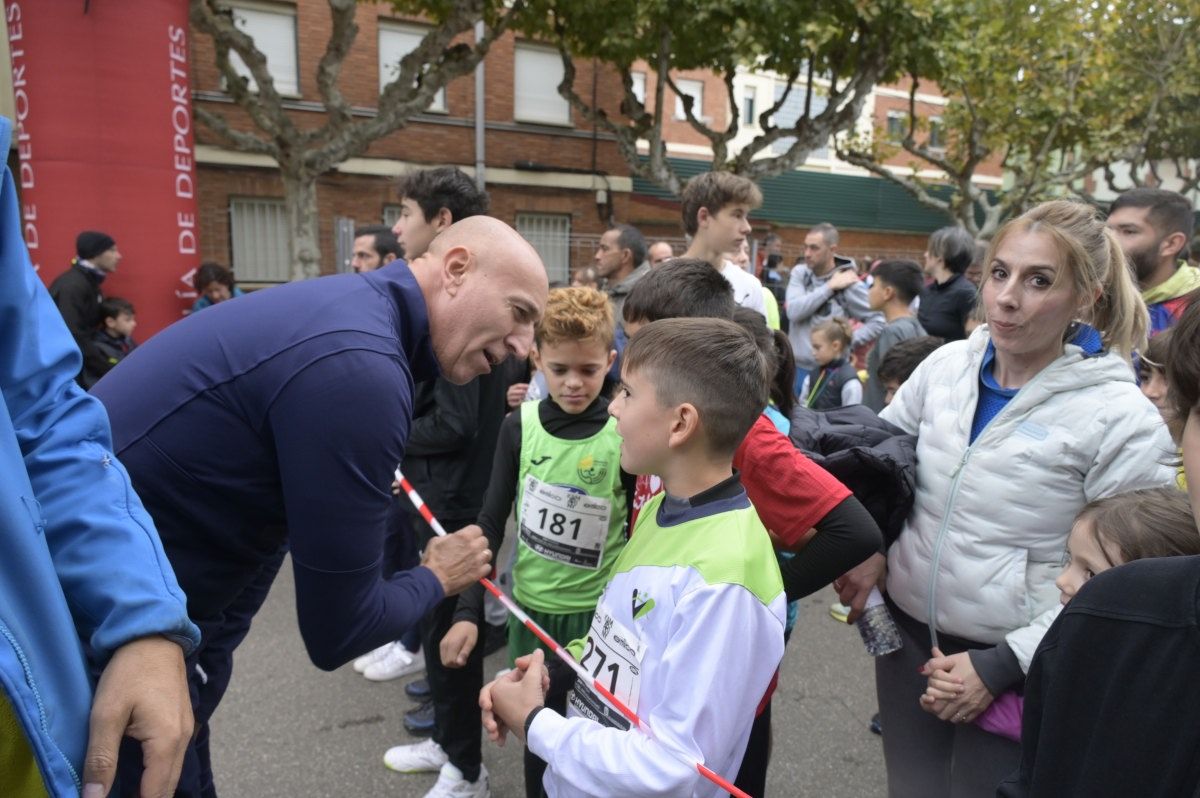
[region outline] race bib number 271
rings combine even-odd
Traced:
[[[645,651],[643,642],[617,621],[602,607],[597,609],[581,655],[580,664],[592,677],[636,714],[639,700],[642,659]],[[583,678],[578,677],[570,705],[579,714],[611,727],[627,729],[632,725],[625,716],[601,697]]]

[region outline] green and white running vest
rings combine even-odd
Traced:
[[[514,597],[525,606],[543,613],[571,613],[592,610],[608,579],[610,568],[625,544],[626,502],[620,476],[620,440],[612,417],[595,435],[581,440],[565,440],[549,434],[540,423],[539,402],[527,402],[521,406],[522,437],[516,502],[519,542],[514,570]]]

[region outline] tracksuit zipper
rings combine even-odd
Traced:
[[[21,666],[26,683],[33,695],[37,706],[39,726],[46,739],[63,760],[74,782],[76,789],[82,789],[81,780],[78,773],[68,757],[59,749],[48,728],[44,703],[36,684],[28,660],[17,641],[6,625],[0,622],[0,634],[6,639],[16,655]],[[31,749],[36,752],[37,748],[31,742]],[[15,697],[10,697],[10,701],[15,701]],[[16,712],[15,702],[12,710]]]
[[[957,494],[962,472],[978,442],[983,439],[989,430],[1008,414],[1010,410],[1030,387],[1037,383],[1053,364],[1038,373],[1015,394],[1000,412],[989,421],[963,453],[952,474],[952,483],[943,515],[943,519],[935,540],[929,586],[929,594],[927,606],[928,614],[927,625],[933,647],[939,647],[936,626],[936,586],[942,548]]]

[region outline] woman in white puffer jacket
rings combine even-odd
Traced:
[[[881,580],[904,639],[904,648],[875,662],[890,796],[993,796],[999,780],[1018,765],[1020,746],[970,723],[1001,691],[1020,686],[1037,645],[1058,608],[1057,578],[1072,520],[1085,503],[1100,497],[1170,482],[1171,440],[1157,412],[1135,384],[1128,356],[1143,341],[1148,317],[1117,242],[1088,205],[1058,200],[1040,205],[1002,228],[989,248],[981,294],[987,321],[966,340],[942,346],[919,367],[880,416],[917,436],[917,496],[905,528],[884,558],[877,555],[839,581],[844,599],[861,606],[864,590]],[[962,682],[961,694],[939,701],[925,694],[929,658]]]

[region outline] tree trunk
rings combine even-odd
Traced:
[[[285,204],[288,223],[289,249],[291,268],[291,280],[301,280],[316,277],[320,274],[319,219],[316,198],[316,176],[305,173],[291,174],[285,169],[282,174],[285,192]]]

